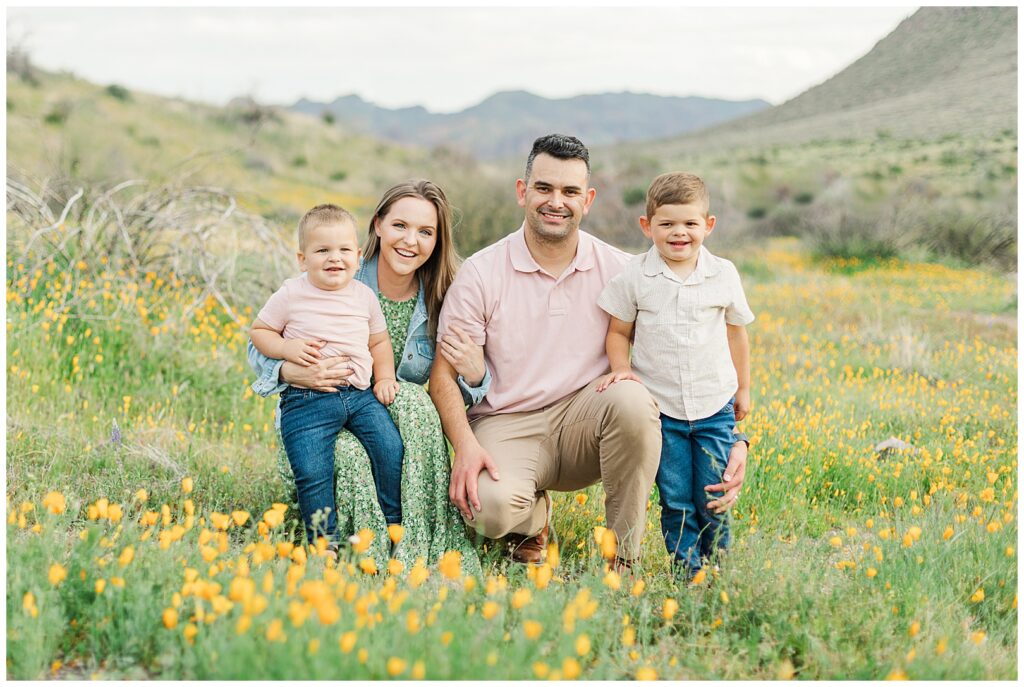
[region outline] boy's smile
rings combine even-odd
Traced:
[[[650,238],[661,256],[673,271],[682,277],[688,276],[695,268],[700,249],[706,237],[714,229],[715,216],[706,216],[705,208],[697,204],[666,204],[658,207],[651,218],[641,217],[640,224],[644,234]]]

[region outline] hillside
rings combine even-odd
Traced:
[[[428,174],[428,155],[421,149],[400,147],[284,110],[264,107],[241,98],[225,109],[94,84],[71,76],[36,72],[34,84],[8,72],[7,85],[7,176],[35,187],[68,183],[105,188],[132,178],[158,182],[188,174],[193,181],[228,189],[244,207],[291,228],[301,211],[319,202],[332,201],[347,205],[358,213],[371,209],[383,187],[414,174]]]
[[[826,139],[872,138],[877,135],[901,138],[933,138],[951,133],[987,135],[1017,128],[1017,8],[1007,7],[924,7],[905,20],[867,54],[825,82],[776,107],[667,142],[648,145],[647,149],[695,150],[757,144],[790,144]]]
[[[379,107],[352,95],[339,98],[328,104],[303,99],[292,105],[293,110],[316,116],[329,112],[340,125],[398,143],[429,146],[443,145],[462,150],[484,160],[522,154],[536,137],[552,131],[574,132],[591,146],[672,136],[743,116],[770,106],[763,100],[732,101],[693,97],[666,97],[626,92],[585,95],[562,99],[548,99],[523,91],[496,93],[477,105],[456,113],[446,114],[431,113],[420,106],[393,110]]]

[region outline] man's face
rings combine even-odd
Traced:
[[[517,203],[525,209],[525,217],[527,229],[533,237],[542,241],[559,242],[575,234],[584,216],[588,213],[596,193],[593,188],[588,188],[587,168],[585,161],[577,159],[563,160],[542,153],[534,159],[530,176],[527,180],[517,179]]]

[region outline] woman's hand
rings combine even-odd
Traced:
[[[323,359],[309,366],[303,366],[287,361],[283,363],[279,376],[280,380],[294,386],[325,392],[333,391],[339,386],[348,386],[348,378],[353,372],[350,363],[350,357],[342,355]]]
[[[482,346],[478,345],[462,330],[453,324],[448,333],[444,335],[438,345],[438,349],[443,356],[455,370],[472,388],[480,385],[486,373]]]

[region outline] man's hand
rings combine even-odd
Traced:
[[[461,445],[456,447],[451,473],[449,492],[449,498],[467,520],[474,520],[473,508],[478,513],[481,509],[478,494],[478,482],[480,474],[485,468],[493,480],[498,481],[500,477],[496,466],[490,456],[474,438],[470,438]]]
[[[315,364],[323,357],[319,350],[325,343],[324,341],[296,339],[286,339],[281,346],[284,360],[300,365],[307,366]]]
[[[751,398],[749,389],[740,389],[735,393],[734,410],[735,418],[736,422],[743,420],[749,413],[751,409]]]
[[[628,380],[641,381],[632,371],[630,367],[622,370],[615,370],[599,378],[599,382],[596,391],[601,393],[611,385],[620,381]]]
[[[708,509],[714,513],[723,513],[729,510],[736,502],[744,479],[746,462],[748,455],[748,449],[746,443],[738,440],[733,446],[730,452],[729,460],[723,475],[723,482],[705,487],[705,492],[725,492],[718,498],[707,503]]]
[[[349,356],[344,355],[322,359],[313,365],[303,366],[287,361],[282,365],[279,376],[280,380],[294,386],[325,392],[330,392],[341,386],[349,385],[347,378],[355,372],[351,368]]]
[[[476,344],[464,331],[453,324],[442,338],[438,346],[438,350],[454,369],[470,386],[475,387],[479,386],[485,375],[485,366],[482,346]]]
[[[373,392],[376,397],[383,405],[388,406],[393,402],[399,391],[399,385],[397,381],[393,379],[384,379],[376,382],[373,388]]]

